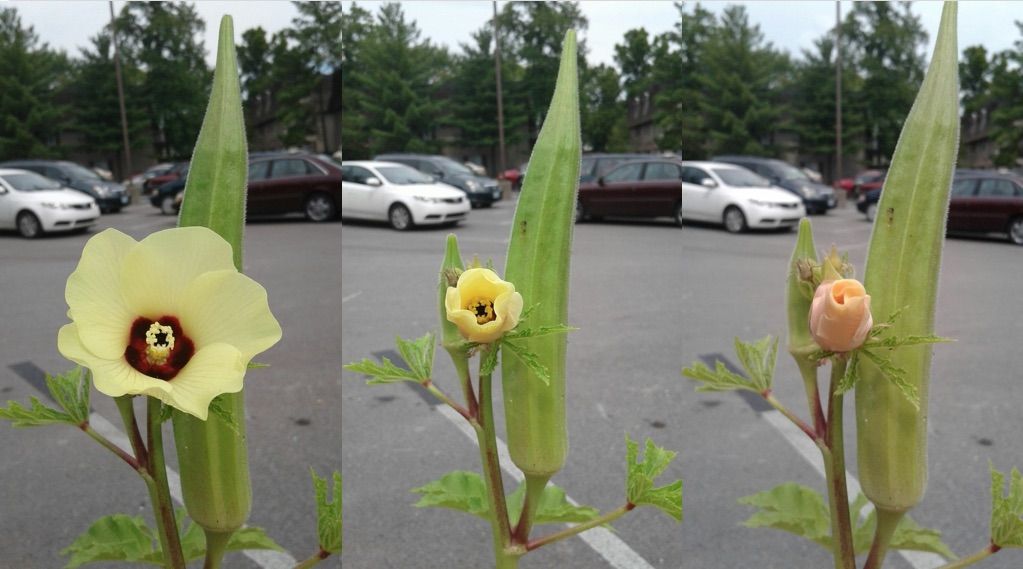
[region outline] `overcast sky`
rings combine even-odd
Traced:
[[[70,55],[78,57],[80,47],[91,46],[89,39],[111,20],[108,1],[33,1],[3,1],[0,6],[16,8],[22,20],[23,25],[32,26],[42,42],[46,42],[52,47],[65,50]],[[207,62],[212,66],[215,61],[215,54],[220,18],[227,13],[233,17],[236,44],[240,41],[241,35],[245,30],[259,26],[263,27],[269,34],[290,26],[291,20],[299,14],[290,1],[247,1],[205,1],[196,3],[197,11],[206,24],[205,34],[202,39],[207,51]],[[115,13],[119,12],[125,3],[117,0],[114,4]]]
[[[758,24],[768,41],[795,56],[812,47],[812,42],[835,25],[835,1],[810,1],[700,2],[704,7],[719,15],[728,4],[745,4],[752,24]],[[671,1],[582,1],[581,7],[589,22],[589,28],[580,35],[587,41],[589,62],[613,64],[613,48],[630,28],[644,27],[653,36],[671,29],[677,21],[677,11]],[[402,3],[407,17],[417,22],[424,37],[457,51],[459,43],[468,43],[472,32],[478,29],[492,16],[493,7],[490,1],[425,1]],[[976,44],[984,45],[990,53],[1012,48],[1013,42],[1023,38],[1013,22],[1023,19],[1023,2],[1004,0],[959,2],[959,49]],[[940,18],[942,2],[913,2],[913,12],[919,14],[929,36],[928,55],[932,47]],[[379,1],[361,1],[357,4],[376,13]],[[851,8],[852,2],[846,1],[841,3],[843,17]],[[346,9],[352,4],[350,0],[341,2]],[[499,11],[506,2],[498,2]]]

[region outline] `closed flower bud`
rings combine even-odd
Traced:
[[[814,339],[821,348],[833,352],[847,352],[862,346],[873,324],[870,308],[870,299],[861,283],[854,279],[841,279],[822,283],[816,290],[810,309],[810,331]]]
[[[462,272],[457,281],[457,286],[448,288],[445,299],[445,306],[448,320],[456,325],[460,334],[469,341],[480,343],[492,343],[518,324],[524,301],[513,284],[500,279],[494,271],[483,268],[473,268]]]

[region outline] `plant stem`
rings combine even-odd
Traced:
[[[235,531],[223,532],[217,532],[204,529],[204,533],[206,538],[206,551],[204,565],[204,569],[220,569],[223,558],[226,553],[228,544]]]
[[[956,560],[945,565],[940,566],[938,569],[960,569],[987,558],[1001,550],[999,546],[992,543],[986,547],[979,551],[967,557]]]
[[[169,492],[163,446],[162,424],[160,418],[162,403],[157,398],[147,397],[147,438],[148,456],[147,469],[154,482],[149,487],[166,566],[175,569],[185,569],[186,563],[182,552],[177,525]]]
[[[813,429],[793,413],[778,400],[773,396],[772,391],[768,390],[761,393],[761,396],[773,407],[780,412],[794,424],[798,427],[819,446],[823,443],[822,437],[815,433]]]
[[[146,449],[137,422],[134,411],[133,402],[134,396],[130,395],[127,395],[114,398],[124,424],[127,436],[131,445],[137,461],[142,465],[147,465],[148,461]]]
[[[323,560],[330,556],[329,552],[320,549],[317,553],[311,556],[305,560],[297,564],[293,569],[308,569],[315,566]]]
[[[427,379],[421,382],[421,385],[439,400],[447,405],[471,422],[474,418],[470,414],[465,408],[449,398],[449,397],[433,384],[432,380]]]
[[[541,475],[525,474],[526,490],[525,498],[522,510],[512,537],[516,543],[527,544],[535,515],[536,510],[545,488],[551,477],[550,475]]]
[[[837,386],[845,372],[846,362],[833,359],[829,392],[828,416],[826,423],[826,445],[829,452],[823,453],[827,481],[833,540],[833,552],[836,569],[855,569],[855,556],[850,515],[847,483],[845,469],[843,407],[843,394],[836,392]]]
[[[890,541],[905,512],[888,510],[880,508],[876,508],[877,516],[877,525],[874,540],[871,549],[863,569],[880,569],[887,552]]]
[[[78,427],[89,436],[120,458],[135,470],[141,474],[145,472],[144,468],[138,460],[125,451],[108,439],[94,430],[88,423],[84,423]]]
[[[474,419],[478,417],[479,411],[479,404],[473,388],[469,367],[468,359],[464,350],[460,349],[452,349],[449,353],[457,373],[466,403],[468,410],[468,414]]]
[[[476,427],[481,459],[490,505],[492,530],[496,560],[496,566],[500,569],[509,569],[517,567],[518,556],[509,561],[506,550],[511,542],[511,533],[499,458],[497,454],[496,433],[493,414],[491,376],[480,373],[479,385],[479,422]]]
[[[820,435],[825,432],[826,422],[821,403],[818,382],[818,367],[817,362],[811,362],[793,352],[793,357],[796,361],[798,367],[803,380],[807,398],[808,406],[813,416],[813,423],[814,431]]]
[[[587,522],[579,524],[536,540],[529,542],[526,547],[527,552],[535,549],[567,538],[576,535],[585,531],[611,522],[619,518],[634,508],[634,504],[627,504]]]

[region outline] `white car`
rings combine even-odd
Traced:
[[[0,169],[0,228],[15,229],[25,238],[34,238],[46,232],[81,230],[93,225],[101,214],[94,199],[84,193],[64,187],[58,182],[29,171],[14,169]]]
[[[433,177],[401,164],[377,161],[351,161],[342,163],[342,194],[341,217],[387,221],[395,230],[406,230],[415,225],[440,224],[456,224],[466,218],[471,207],[465,193],[460,190],[436,181]]]
[[[698,162],[682,161],[682,183],[681,218],[689,220],[718,223],[723,225],[728,232],[739,233],[750,229],[793,228],[806,214],[805,207],[800,199],[784,189],[773,187],[769,181],[742,167],[718,162]]]

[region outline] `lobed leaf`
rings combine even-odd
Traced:
[[[682,522],[683,510],[683,484],[681,480],[659,487],[654,487],[654,482],[677,456],[676,452],[659,447],[650,439],[646,440],[643,463],[638,461],[638,444],[626,435],[627,469],[626,494],[628,502],[636,506],[645,505],[656,507],[678,522]]]
[[[0,408],[0,419],[10,420],[15,428],[24,428],[66,423],[74,425],[78,424],[67,414],[44,405],[35,397],[31,397],[29,407],[23,407],[19,402],[9,401],[6,408]]]
[[[342,543],[342,484],[340,472],[334,471],[333,476],[332,500],[328,495],[326,478],[319,478],[314,471],[310,469],[313,480],[316,499],[317,515],[317,529],[319,545],[322,550],[331,553],[337,553],[341,551]],[[264,536],[253,534],[239,537],[236,532],[236,537],[246,543],[265,544]]]
[[[599,511],[589,506],[575,505],[569,502],[563,489],[552,484],[548,484],[545,488],[537,505],[537,510],[534,514],[533,525],[561,523],[580,523],[588,521],[599,516]],[[508,515],[513,524],[517,524],[525,498],[526,485],[523,483],[512,493],[508,495],[507,500]]]
[[[434,481],[410,491],[423,495],[415,505],[417,507],[437,507],[453,509],[486,518],[489,510],[486,485],[478,473],[464,471],[453,471]]]
[[[61,555],[70,556],[65,569],[73,569],[89,563],[104,561],[121,561],[135,563],[145,563],[159,566],[163,565],[163,556],[156,541],[156,536],[139,515],[134,517],[120,514],[103,517],[96,521],[70,545],[61,551]]]
[[[432,367],[434,359],[435,347],[433,332],[429,332],[416,340],[406,340],[396,336],[396,343],[398,350],[409,369],[419,381],[425,381],[430,379],[432,375]]]
[[[83,424],[88,422],[90,411],[90,390],[91,385],[89,372],[77,365],[75,368],[65,373],[52,376],[48,374],[44,377],[47,388],[53,398],[75,424]]]
[[[537,353],[531,351],[525,346],[511,342],[501,342],[501,346],[510,350],[516,357],[520,361],[527,367],[534,376],[542,382],[545,386],[549,386],[551,378],[549,369],[543,363]]]
[[[404,381],[420,382],[414,373],[406,369],[398,367],[387,358],[382,358],[379,363],[365,357],[361,362],[344,365],[344,368],[354,372],[363,374],[371,378],[366,382],[370,385],[392,383]]]
[[[990,528],[991,532],[991,542],[1000,547],[1023,547],[1023,475],[1015,468],[1011,469],[1008,491],[1008,495],[1004,494],[1005,482],[1005,475],[996,469],[990,464],[992,508]]]

